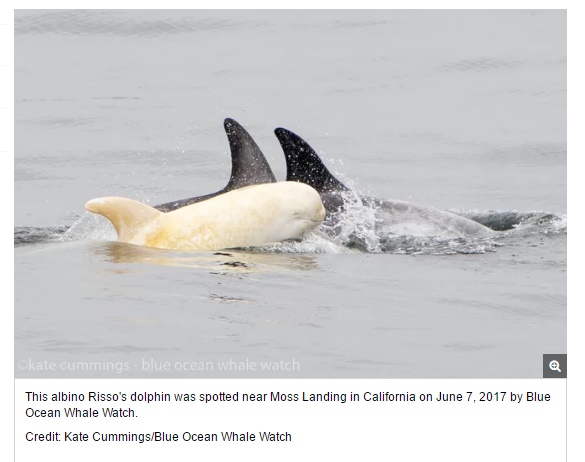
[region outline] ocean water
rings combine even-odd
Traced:
[[[15,377],[383,377],[387,378],[476,377],[541,377],[542,353],[566,353],[567,233],[566,200],[566,13],[554,10],[426,11],[106,11],[20,11],[15,17]],[[263,151],[278,179],[286,178],[284,158],[273,128],[286,127],[306,139],[340,180],[361,194],[416,203],[462,214],[497,230],[490,238],[451,239],[441,236],[395,235],[377,230],[373,209],[358,206],[347,211],[335,235],[324,229],[303,241],[260,248],[193,253],[145,248],[115,242],[115,233],[107,221],[83,211],[85,202],[96,197],[116,194],[155,204],[217,191],[229,180],[230,156],[222,120],[232,116],[248,130]]]

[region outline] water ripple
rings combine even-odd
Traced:
[[[509,60],[489,58],[477,58],[475,59],[465,59],[447,64],[441,67],[441,71],[453,72],[451,71],[460,72],[474,71],[485,72],[513,69],[520,67],[524,64],[520,61],[516,60]]]
[[[240,22],[229,19],[223,19],[199,18],[191,12],[176,13],[165,12],[175,17],[161,18],[159,11],[142,11],[135,14],[130,18],[123,12],[107,10],[63,10],[16,16],[15,21],[15,35],[35,34],[80,35],[89,36],[104,35],[148,38],[185,33],[194,33],[206,31],[221,31],[248,28],[262,27],[266,23],[258,22]]]

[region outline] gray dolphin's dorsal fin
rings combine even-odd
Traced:
[[[276,128],[275,133],[279,141],[284,152],[287,168],[287,181],[294,181],[306,183],[316,189],[319,193],[328,192],[346,191],[348,188],[331,174],[313,148],[305,141],[293,132],[283,128]]]
[[[232,168],[230,180],[224,190],[225,192],[246,186],[267,183],[276,182],[276,179],[265,157],[260,149],[248,132],[237,122],[230,118],[226,118],[224,122],[224,126],[230,146],[232,161]]]
[[[206,200],[229,191],[251,185],[275,182],[277,181],[266,159],[260,149],[247,131],[241,125],[231,118],[224,119],[224,127],[229,141],[232,161],[232,167],[230,179],[227,185],[222,189],[214,193],[180,200],[177,200],[155,206],[156,209],[165,212],[169,212],[185,206]]]

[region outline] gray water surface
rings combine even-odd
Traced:
[[[566,353],[566,14],[562,11],[194,11],[27,11],[15,13],[15,353],[16,377],[541,377],[542,353]],[[84,202],[99,196],[120,195],[155,204],[216,191],[226,185],[230,170],[229,148],[221,122],[232,116],[253,135],[280,180],[286,177],[284,158],[273,129],[281,125],[306,138],[341,181],[364,194],[409,201],[459,213],[489,224],[507,220],[516,226],[483,240],[375,234],[367,208],[354,210],[344,218],[342,235],[328,239],[316,234],[300,244],[211,253],[189,253],[144,248],[118,243],[110,224],[83,211]]]

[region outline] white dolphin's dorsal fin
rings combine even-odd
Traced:
[[[114,226],[117,232],[119,241],[127,241],[134,235],[135,231],[142,228],[157,217],[162,213],[150,206],[140,202],[131,199],[120,197],[102,197],[90,201],[86,203],[85,207],[87,211],[102,215],[108,219]]]

